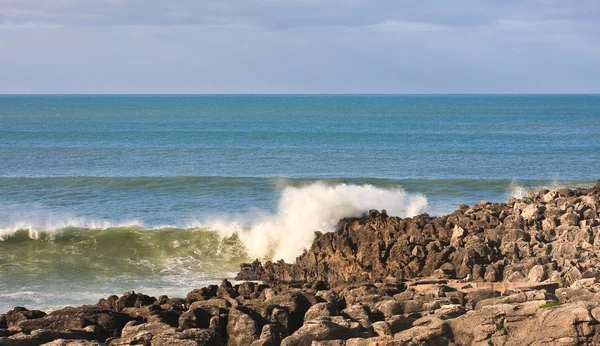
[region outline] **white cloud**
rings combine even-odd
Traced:
[[[0,24],[0,31],[4,31],[27,30],[53,29],[56,28],[61,27],[61,25],[55,24],[36,23],[32,22],[14,23],[16,22],[5,22]]]
[[[442,26],[430,23],[412,22],[389,20],[376,24],[367,26],[375,31],[386,32],[429,32],[441,30],[446,29]]]

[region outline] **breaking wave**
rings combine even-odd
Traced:
[[[278,205],[274,212],[259,211],[245,214],[207,217],[183,226],[169,226],[147,227],[137,221],[114,223],[66,217],[37,217],[33,220],[19,221],[7,227],[0,228],[0,266],[13,269],[19,275],[40,270],[52,272],[66,268],[95,273],[121,273],[129,275],[149,273],[159,274],[184,270],[205,273],[234,271],[239,263],[253,258],[293,260],[311,245],[315,231],[326,232],[332,231],[340,218],[358,216],[372,208],[386,209],[390,215],[412,216],[423,212],[427,206],[427,200],[423,195],[409,194],[400,188],[385,189],[367,185],[358,185],[313,183],[305,186],[282,188]]]
[[[326,232],[333,231],[338,221],[346,217],[357,217],[372,208],[386,209],[388,214],[403,217],[414,216],[425,211],[427,204],[425,196],[418,194],[409,194],[400,188],[385,189],[367,185],[350,185],[344,184],[330,185],[316,183],[299,187],[287,187],[283,189],[275,213],[256,213],[247,224],[248,215],[219,218],[206,220],[204,225],[229,235],[236,234],[245,246],[250,257],[266,258],[291,262],[312,244],[315,231]]]

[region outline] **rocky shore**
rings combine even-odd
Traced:
[[[373,210],[363,217],[341,220],[335,233],[317,234],[311,248],[293,263],[273,262],[243,264],[237,279],[243,282],[234,286],[228,281],[189,292],[186,298],[152,297],[132,292],[104,299],[94,305],[66,308],[49,313],[17,307],[0,316],[0,345],[204,345],[285,346],[441,345],[600,345],[600,185],[599,181],[594,187],[587,189],[544,191],[504,203],[481,202],[471,207],[464,205],[451,214],[439,217],[424,215],[404,219],[388,216],[386,212]]]

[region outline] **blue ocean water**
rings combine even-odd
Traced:
[[[327,229],[336,217],[355,214],[370,208],[385,208],[403,216],[424,212],[442,214],[483,199],[500,202],[544,187],[589,186],[600,177],[600,95],[163,95],[76,95],[5,95],[0,100],[0,312],[18,304],[46,308],[95,300],[105,295],[132,289],[158,294],[180,295],[198,285],[230,276],[240,262],[257,255],[293,258],[299,250],[283,246],[288,234],[304,234],[301,242],[309,242],[314,228]],[[254,247],[275,248],[272,253],[255,252]]]

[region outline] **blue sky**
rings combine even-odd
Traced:
[[[0,0],[0,93],[600,93],[600,0],[477,1],[473,0],[434,1],[372,0],[178,0]]]

